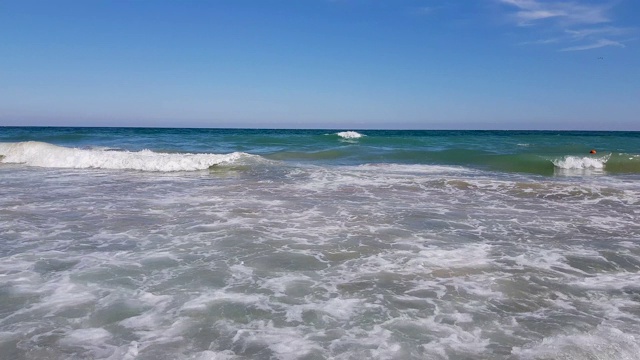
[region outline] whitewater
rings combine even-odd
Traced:
[[[204,170],[216,165],[238,162],[242,157],[249,159],[250,155],[241,153],[233,153],[225,155],[219,154],[181,154],[157,153],[147,149],[135,152],[125,151],[113,151],[109,149],[87,149],[67,148],[41,142],[29,141],[30,142],[10,143],[0,144],[0,153],[3,163],[15,163],[41,167],[62,168],[86,168],[154,171],[187,171]]]
[[[460,132],[299,130],[42,128],[0,128],[0,359],[636,359],[640,353],[640,182],[639,133],[537,132]]]

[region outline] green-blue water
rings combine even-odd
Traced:
[[[0,359],[555,359],[639,359],[640,345],[640,132],[417,131],[380,131],[92,128],[5,128],[0,128]]]
[[[281,161],[342,165],[381,163],[451,165],[504,172],[519,172],[550,175],[565,170],[584,170],[607,174],[640,173],[640,132],[500,131],[410,131],[364,130],[357,132],[363,136],[358,138],[339,137],[340,130],[275,130],[253,129],[160,129],[138,128],[5,128],[0,132],[0,142],[38,141],[68,147],[86,148],[105,147],[115,150],[137,151],[148,149],[157,152],[184,153],[220,153],[243,152]],[[598,150],[596,155],[588,154],[591,149]]]

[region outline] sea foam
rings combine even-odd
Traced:
[[[346,139],[355,139],[363,137],[364,135],[359,133],[355,131],[345,131],[336,133],[339,137]]]
[[[603,169],[610,156],[598,157],[592,157],[566,156],[560,159],[552,160],[553,164],[557,167],[563,169]]]
[[[32,166],[52,168],[74,168],[119,169],[162,172],[204,170],[216,165],[233,164],[244,158],[249,158],[253,155],[237,152],[225,154],[156,153],[150,150],[143,150],[135,152],[125,151],[111,151],[104,149],[88,149],[68,148],[42,142],[28,141],[29,142],[6,143],[0,143],[0,163],[17,163]]]

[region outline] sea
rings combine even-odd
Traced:
[[[459,359],[640,359],[640,132],[314,130],[0,127],[0,359]]]

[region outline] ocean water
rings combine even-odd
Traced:
[[[0,128],[0,359],[640,359],[640,132],[393,131],[78,128]]]

